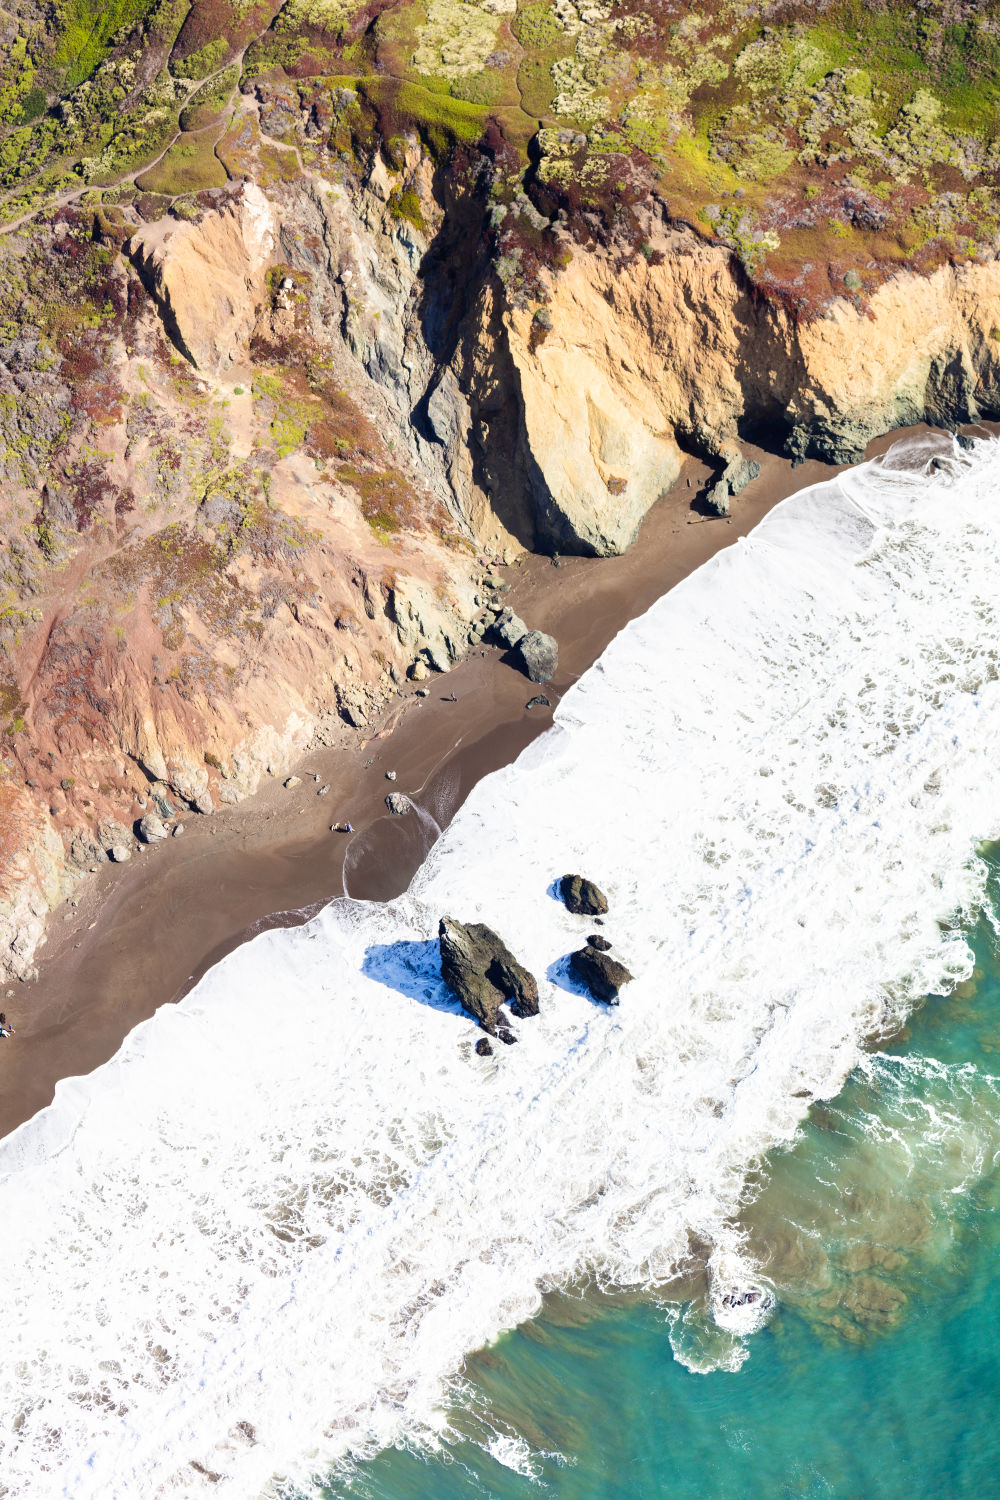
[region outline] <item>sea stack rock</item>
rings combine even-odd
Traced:
[[[607,897],[593,882],[579,875],[564,875],[560,881],[560,894],[568,910],[576,915],[599,916],[607,913],[609,908]]]
[[[593,997],[610,1004],[618,1004],[620,988],[634,977],[625,966],[605,952],[589,944],[570,955],[570,968],[574,978],[587,987]]]
[[[558,648],[555,639],[550,635],[532,629],[520,638],[513,650],[513,655],[516,662],[531,681],[540,684],[549,681],[556,673],[558,662]]]
[[[485,924],[463,924],[446,916],[441,919],[439,933],[442,978],[466,1010],[475,1016],[484,1030],[506,1042],[515,1038],[499,1022],[499,1008],[505,1001],[512,1000],[511,1011],[520,1018],[536,1015],[539,1009],[537,981],[514,957],[498,935]]]
[[[410,813],[412,805],[407,797],[403,794],[394,792],[385,797],[385,804],[390,814],[402,816]]]

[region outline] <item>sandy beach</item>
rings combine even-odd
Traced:
[[[440,827],[445,826],[478,780],[508,761],[551,724],[551,708],[525,708],[529,699],[542,690],[553,706],[622,627],[719,550],[749,532],[778,501],[837,472],[818,461],[800,466],[748,446],[763,467],[759,479],[734,503],[732,519],[706,519],[691,508],[710,471],[691,460],[673,489],[650,512],[634,547],[623,557],[601,559],[525,557],[504,571],[511,588],[507,600],[530,626],[553,633],[560,646],[557,679],[540,690],[503,662],[500,650],[478,651],[445,676],[432,679],[425,699],[408,683],[352,749],[312,751],[293,769],[303,780],[290,790],[277,778],[236,808],[186,820],[184,837],[150,849],[124,866],[110,865],[79,886],[78,905],[68,902],[52,915],[36,982],[7,988],[2,1004],[17,1033],[0,1046],[0,1134],[6,1134],[50,1102],[58,1080],[89,1072],[112,1056],[130,1030],[162,1004],[180,999],[209,967],[262,927],[300,923],[335,896],[383,900],[403,892]],[[410,796],[425,815],[392,818],[383,797],[392,789]],[[353,835],[330,833],[330,824],[350,820]],[[891,434],[868,451],[881,451],[902,434]],[[280,1025],[280,997],[275,996],[275,1019]]]

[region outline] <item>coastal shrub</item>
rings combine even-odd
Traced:
[[[152,0],[63,0],[55,5],[55,24],[59,38],[53,59],[53,66],[62,72],[62,88],[68,91],[90,77],[107,55],[117,33],[133,26],[152,10]]]
[[[197,80],[205,78],[220,67],[230,49],[228,41],[221,37],[205,44],[204,46],[184,57],[172,58],[170,62],[170,71],[176,77],[186,79]]]
[[[393,217],[411,222],[421,233],[426,230],[419,196],[416,190],[395,188],[391,191],[388,201],[388,208]]]
[[[194,93],[180,115],[179,122],[182,129],[186,131],[199,130],[210,125],[222,115],[239,81],[239,66],[232,66],[224,70]]]

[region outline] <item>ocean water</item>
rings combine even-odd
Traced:
[[[335,902],[303,929],[267,932],[226,959],[179,1006],[162,1009],[96,1074],[61,1084],[54,1105],[0,1144],[5,1261],[5,1337],[0,1364],[0,1492],[10,1496],[311,1495],[352,1487],[387,1494],[501,1493],[545,1483],[565,1494],[743,1493],[774,1483],[803,1494],[892,1494],[850,1471],[841,1486],[810,1464],[777,1478],[721,1451],[763,1452],[759,1426],[783,1392],[811,1385],[816,1423],[842,1421],[811,1376],[820,1345],[873,1358],[906,1337],[926,1283],[948,1291],[945,1201],[959,1216],[987,1178],[988,1137],[970,1146],[962,1121],[993,1109],[993,1082],[949,1063],[866,1053],[871,1037],[890,1036],[925,995],[977,983],[969,933],[989,908],[985,842],[1000,836],[1000,454],[987,442],[965,456],[944,440],[923,440],[788,501],[627,629],[560,705],[555,729],[475,790],[402,898],[385,905]],[[439,984],[435,936],[441,913],[491,923],[544,982],[542,1016],[514,1024],[519,1045],[479,1060],[474,1029]],[[565,959],[590,928],[553,899],[553,880],[570,869],[592,876],[612,899],[605,930],[636,975],[617,1010],[590,1003],[570,982]],[[912,1236],[866,1244],[881,1173],[919,1176],[931,1227],[916,1215]],[[747,1415],[721,1436],[708,1401]],[[864,1431],[893,1420],[873,1388]],[[654,1413],[685,1414],[670,1447]],[[852,1396],[862,1379],[846,1368],[838,1380]],[[770,1398],[756,1374],[774,1357]],[[920,1129],[942,1158],[929,1166]]]
[[[549,1298],[538,1318],[468,1361],[454,1392],[448,1440],[438,1452],[393,1451],[332,1480],[326,1494],[339,1500],[468,1500],[485,1495],[501,1500],[613,1500],[734,1500],[738,1497],[822,1497],[826,1500],[974,1500],[996,1493],[1000,1446],[997,1410],[1000,1393],[1000,1277],[1000,969],[997,940],[1000,889],[994,852],[988,905],[975,931],[976,974],[948,997],[930,997],[899,1040],[863,1060],[833,1103],[814,1106],[794,1145],[770,1157],[764,1189],[742,1218],[749,1243],[776,1290],[776,1308],[738,1372],[694,1373],[672,1354],[670,1335],[681,1309],[649,1299]]]

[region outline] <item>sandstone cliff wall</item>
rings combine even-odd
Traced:
[[[882,287],[865,307],[841,297],[817,320],[799,323],[780,307],[752,296],[728,252],[681,231],[650,236],[650,259],[637,255],[624,264],[605,253],[577,254],[551,287],[547,310],[551,328],[539,343],[531,309],[506,313],[504,330],[523,416],[523,444],[531,461],[521,481],[531,496],[537,545],[601,554],[629,546],[650,503],[676,478],[684,450],[725,461],[736,451],[740,431],[755,423],[772,424],[793,458],[819,457],[838,464],[859,461],[873,436],[920,421],[949,426],[1000,413],[1000,265],[995,261],[959,268],[942,268],[926,279],[903,274]]]

